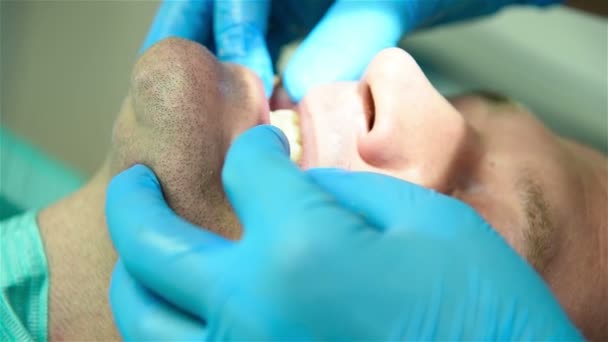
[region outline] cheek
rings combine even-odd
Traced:
[[[488,174],[478,176],[474,184],[469,184],[457,191],[452,195],[473,207],[506,241],[518,254],[525,257],[524,242],[524,236],[526,224],[520,208],[519,199],[515,190],[508,179],[504,178],[505,174],[492,172]]]
[[[112,173],[115,174],[128,168],[137,162],[132,156],[142,154],[138,150],[141,144],[137,141],[142,139],[138,137],[137,124],[135,121],[135,115],[133,109],[131,97],[129,95],[123,103],[119,114],[114,123],[111,140],[110,160]]]
[[[266,99],[264,89],[261,80],[253,73],[247,69],[238,65],[226,64],[223,75],[224,81],[220,82],[219,89],[219,93],[221,98],[220,105],[218,109],[219,113],[214,113],[214,120],[222,123],[222,128],[227,141],[226,150],[228,149],[230,144],[235,138],[246,130],[257,125],[266,124],[270,124],[269,115],[269,105]]]
[[[357,142],[360,134],[367,131],[366,115],[356,84],[337,84],[315,88],[300,104],[299,108],[302,136],[303,154],[301,162],[304,168],[319,167],[335,167],[360,170],[363,164],[358,152]]]
[[[508,200],[499,196],[491,196],[486,199],[487,204],[478,205],[480,213],[490,224],[506,241],[520,256],[525,257],[524,234],[526,227],[520,216],[518,209],[510,204]]]
[[[479,133],[481,157],[467,175],[467,180],[479,185],[466,184],[454,195],[472,206],[506,241],[522,258],[527,256],[527,247],[526,237],[529,233],[529,227],[523,206],[521,189],[517,185],[522,173],[522,167],[532,165],[539,156],[529,154],[533,150],[546,145],[545,138],[546,132],[538,122],[516,105],[480,98],[476,96],[466,96],[451,100],[455,107],[462,112],[469,124]]]
[[[234,136],[246,129],[261,122],[267,109],[260,82],[253,74],[242,68],[220,64],[208,51],[191,42],[178,39],[168,39],[152,48],[140,59],[132,75],[130,91],[131,96],[123,107],[114,130],[111,156],[113,172],[118,172],[136,163],[142,163],[152,168],[160,180],[165,198],[176,213],[193,223],[219,233],[229,238],[238,238],[242,230],[223,191],[221,180],[221,171],[226,152]]]
[[[193,121],[181,120],[173,120],[170,126],[157,127],[153,125],[146,125],[136,122],[128,106],[124,107],[116,123],[113,134],[112,161],[113,172],[117,173],[137,163],[142,163],[152,168],[160,180],[164,195],[171,208],[178,214],[194,224],[201,226],[233,239],[239,238],[241,229],[224,194],[221,182],[221,170],[225,153],[225,138],[219,125],[224,123],[220,120],[212,120],[208,114],[206,119]]]

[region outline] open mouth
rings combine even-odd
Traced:
[[[358,168],[364,168],[365,164],[358,153],[358,141],[368,133],[369,122],[365,102],[362,98],[359,86],[352,82],[321,86],[314,89],[298,104],[287,109],[276,110],[269,113],[269,123],[281,129],[285,134],[290,144],[291,158],[300,168],[305,170],[314,167],[337,167],[350,170]]]
[[[271,111],[269,116],[270,118],[270,124],[277,127],[283,131],[289,142],[290,148],[290,156],[291,160],[298,164],[301,162],[302,156],[302,131],[300,125],[300,119],[299,115],[296,111],[289,109],[280,109],[282,110]]]

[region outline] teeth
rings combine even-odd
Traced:
[[[302,151],[301,133],[298,113],[292,110],[277,110],[270,112],[270,123],[283,131],[287,138],[290,144],[291,160],[295,162],[299,162],[301,157]]]

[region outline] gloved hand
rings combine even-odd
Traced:
[[[301,171],[289,160],[287,143],[280,131],[269,126],[258,126],[247,131],[235,141],[228,154],[222,176],[226,192],[244,227],[243,240],[231,242],[191,224],[176,216],[166,205],[158,180],[146,166],[138,165],[116,176],[109,186],[106,211],[111,236],[121,258],[114,272],[110,292],[111,306],[118,326],[125,339],[141,340],[152,339],[188,340],[206,338],[216,340],[323,340],[327,339],[392,340],[573,340],[581,338],[541,279],[480,216],[462,202],[388,176],[330,170]]]
[[[419,28],[490,14],[509,4],[545,5],[562,2],[564,0],[394,0],[372,1],[348,0],[316,0],[312,1],[284,0],[279,1],[263,0],[244,1],[236,0],[206,0],[166,1],[162,3],[143,48],[147,48],[158,40],[171,36],[176,36],[197,41],[215,51],[220,60],[239,63],[254,70],[262,79],[267,95],[271,95],[273,84],[273,62],[283,44],[310,33],[300,46],[287,66],[283,78],[283,85],[293,101],[299,101],[312,86],[338,80],[357,80],[376,53],[385,48],[395,46],[403,34]]]

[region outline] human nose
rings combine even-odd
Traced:
[[[365,103],[368,132],[359,136],[357,144],[359,154],[364,163],[375,169],[387,170],[392,174],[408,181],[448,194],[463,176],[477,152],[476,136],[463,117],[430,83],[412,57],[401,49],[391,48],[380,52],[370,64],[359,85]]]

